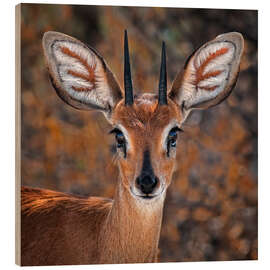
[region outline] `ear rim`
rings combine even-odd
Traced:
[[[66,103],[72,107],[76,109],[83,110],[98,110],[102,111],[106,113],[110,113],[114,107],[118,104],[121,99],[123,99],[123,91],[120,86],[116,78],[110,69],[101,55],[93,48],[84,43],[77,39],[66,34],[54,31],[48,31],[44,33],[42,40],[43,53],[44,53],[46,65],[52,85],[54,88],[58,96]],[[54,57],[52,50],[52,44],[57,41],[67,41],[78,44],[87,50],[94,53],[95,55],[100,61],[104,70],[104,74],[106,75],[107,82],[111,91],[112,101],[113,99],[113,104],[110,104],[109,99],[108,100],[106,106],[103,107],[93,103],[89,102],[85,102],[76,99],[69,95],[67,91],[61,86],[61,79],[57,70],[57,66],[52,61],[48,60]]]
[[[241,60],[244,50],[244,39],[241,33],[237,32],[230,32],[219,35],[214,39],[204,44],[194,51],[187,59],[185,63],[184,67],[177,75],[174,80],[170,91],[168,95],[172,100],[178,104],[182,111],[186,116],[193,110],[198,109],[206,109],[215,106],[219,104],[223,101],[230,95],[236,84],[240,68],[240,64]],[[215,97],[209,100],[203,101],[199,103],[192,105],[188,107],[185,106],[185,100],[180,100],[181,91],[185,91],[181,87],[188,67],[190,63],[202,49],[215,42],[231,42],[236,49],[234,53],[235,55],[234,60],[230,64],[232,68],[229,74],[229,76],[226,80],[229,82],[225,87],[223,91]]]

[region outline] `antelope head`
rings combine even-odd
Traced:
[[[177,142],[182,124],[193,109],[205,109],[218,104],[228,97],[236,83],[241,57],[243,52],[244,42],[241,34],[234,32],[221,35],[197,49],[188,59],[183,68],[178,74],[170,89],[167,93],[166,56],[164,41],[162,45],[161,63],[158,93],[134,96],[131,75],[127,32],[125,32],[124,45],[124,92],[121,88],[103,58],[94,50],[76,39],[61,33],[53,32],[46,32],[43,38],[43,47],[49,73],[54,87],[60,98],[76,109],[101,110],[113,127],[112,132],[115,136],[121,180],[120,184],[129,196],[143,202],[152,202],[164,197],[171,180],[175,163]]]

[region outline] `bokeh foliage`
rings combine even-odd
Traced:
[[[257,11],[236,10],[118,7],[23,4],[22,9],[22,139],[22,185],[46,188],[77,194],[113,197],[115,184],[118,177],[118,171],[113,157],[115,153],[114,140],[108,133],[110,127],[101,113],[78,111],[64,104],[57,96],[50,84],[46,70],[42,51],[41,40],[44,32],[50,30],[62,32],[75,37],[95,48],[102,54],[122,85],[123,79],[123,31],[128,28],[134,87],[137,92],[157,91],[161,45],[162,39],[167,43],[167,54],[169,86],[189,54],[203,43],[222,33],[233,31],[241,32],[245,39],[245,51],[237,84],[231,96],[219,106],[205,111],[193,113],[184,126],[185,131],[178,147],[178,166],[167,194],[160,243],[160,261],[228,260],[241,259],[257,259],[257,63]]]

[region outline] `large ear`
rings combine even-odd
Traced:
[[[174,82],[171,90],[168,96],[172,99],[179,105],[186,117],[192,109],[204,109],[218,104],[228,97],[232,90],[236,82],[241,58],[244,46],[244,42],[242,34],[235,32],[219,35],[213,40],[203,45],[190,56],[187,61],[182,72],[178,74]]]
[[[61,33],[49,31],[44,34],[43,39],[43,49],[52,83],[58,95],[68,104],[78,109],[96,109],[101,110],[106,113],[110,113],[113,108],[122,97],[122,92],[114,76],[103,59],[94,49],[90,48],[78,40],[76,39]]]

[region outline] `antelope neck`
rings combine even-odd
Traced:
[[[132,196],[129,191],[124,188],[120,181],[117,189],[112,208],[107,218],[100,236],[100,243],[102,246],[102,254],[104,262],[116,262],[121,263],[142,262],[154,262],[157,251],[160,233],[164,200],[165,195],[157,201],[149,202],[149,200],[137,199]],[[117,250],[110,249],[111,243],[117,243]],[[121,258],[121,262],[118,259]]]

